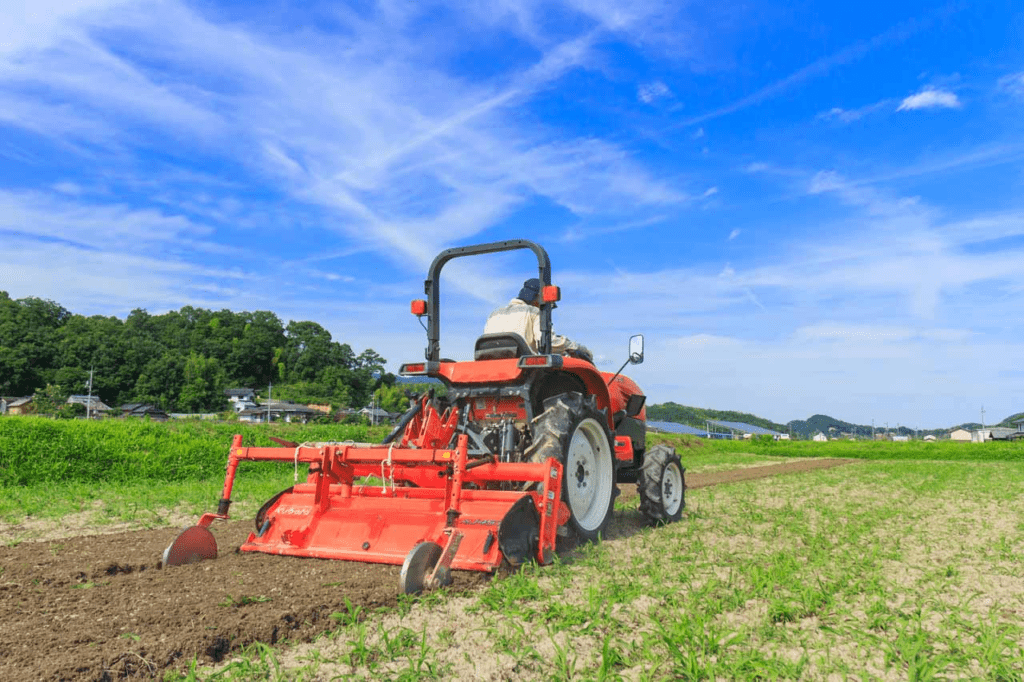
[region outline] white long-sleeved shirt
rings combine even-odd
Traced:
[[[533,352],[537,354],[541,337],[540,324],[540,313],[539,309],[517,298],[513,298],[508,304],[493,311],[489,316],[485,324],[484,334],[497,333],[516,333],[522,337]],[[581,348],[579,344],[565,337],[552,333],[552,353],[561,354]]]

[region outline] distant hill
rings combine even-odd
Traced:
[[[1004,419],[1000,422],[995,424],[989,423],[985,424],[986,427],[1000,427],[1017,428],[1018,424],[1013,423],[1017,420],[1024,419],[1024,413],[1017,413]],[[968,430],[980,429],[983,425],[979,422],[967,422],[952,427],[948,430],[954,430],[958,428],[962,428]]]
[[[726,411],[692,407],[680,405],[672,402],[647,406],[647,419],[653,421],[667,421],[684,424],[698,428],[705,428],[707,420],[713,420],[741,422],[784,433],[789,431],[787,426],[751,414],[734,411]]]
[[[1017,413],[1008,417],[998,424],[994,425],[996,426],[1016,428],[1018,425],[1013,422],[1019,420],[1024,419],[1024,412],[1021,413]]]
[[[885,424],[867,425],[858,425],[825,415],[817,414],[805,420],[795,420],[781,424],[747,413],[699,408],[681,405],[673,402],[647,406],[647,418],[652,421],[668,421],[687,425],[697,428],[704,428],[707,420],[733,421],[745,423],[785,433],[790,431],[795,438],[807,439],[819,432],[831,437],[846,434],[859,437],[870,438],[873,433],[882,433],[886,428]],[[916,430],[906,426],[889,425],[889,433],[899,435],[929,434],[943,435],[958,428],[974,430],[982,427],[980,423],[971,422],[940,429]],[[1006,418],[997,424],[987,424],[986,426],[1016,427],[1015,420],[1024,419],[1024,413],[1017,413]]]
[[[809,438],[820,432],[828,436],[837,436],[844,434],[870,438],[872,434],[872,426],[855,425],[826,415],[818,414],[804,420],[793,420],[788,423],[794,435],[803,438]],[[876,432],[882,431],[884,427],[875,427]]]

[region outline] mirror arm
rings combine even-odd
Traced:
[[[608,381],[606,385],[610,386],[613,380],[619,376],[619,375],[627,365],[631,362],[632,358],[629,358],[619,369]]]

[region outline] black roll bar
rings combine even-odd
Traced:
[[[440,273],[445,264],[454,258],[521,249],[531,249],[537,257],[539,276],[542,286],[549,286],[551,282],[550,258],[544,248],[533,242],[523,238],[468,246],[451,248],[441,252],[433,261],[424,284],[424,288],[427,299],[427,336],[428,344],[425,351],[425,359],[430,362],[440,362],[439,338],[440,334],[439,312],[440,308]],[[541,301],[540,310],[540,325],[541,335],[539,353],[550,354],[552,336],[551,313],[554,304]]]

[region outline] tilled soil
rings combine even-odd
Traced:
[[[231,551],[245,540],[253,525],[242,521],[213,524],[222,555],[215,561],[162,570],[157,565],[164,549],[178,533],[175,529],[148,530],[24,543],[0,549],[0,680],[103,680],[160,678],[169,669],[185,670],[194,658],[201,663],[216,662],[252,642],[309,641],[332,626],[331,614],[351,608],[365,611],[397,604],[399,567],[338,561],[293,558]],[[687,487],[694,488],[842,465],[852,460],[810,460],[706,474],[686,474]],[[471,589],[489,578],[486,574],[457,571],[453,590]],[[631,493],[635,487],[627,484],[622,490]],[[624,530],[612,528],[612,537]]]

